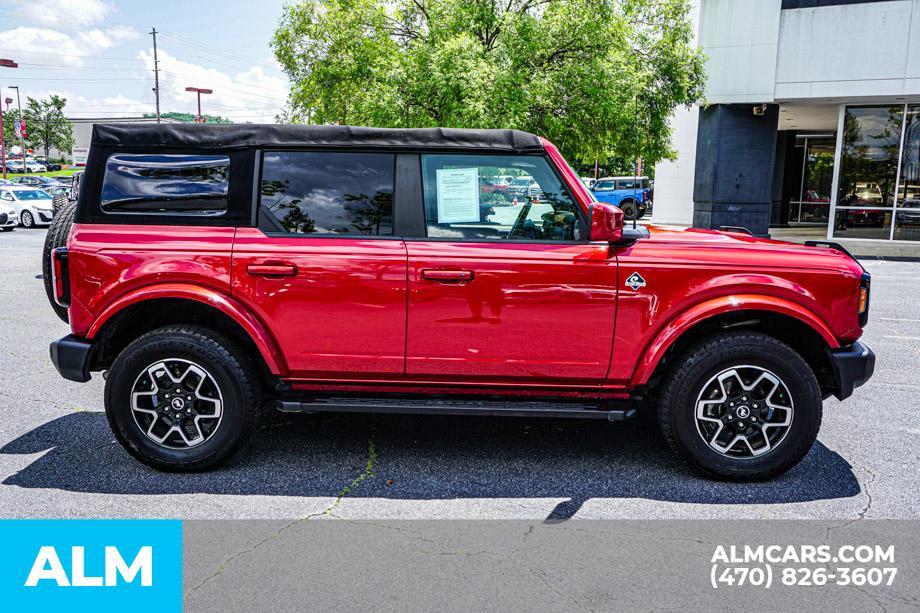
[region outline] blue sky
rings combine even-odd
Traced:
[[[5,97],[10,95],[9,85],[20,85],[22,96],[43,97],[53,92],[68,98],[67,115],[77,117],[126,117],[154,111],[151,27],[156,27],[160,66],[161,111],[196,112],[196,95],[183,91],[187,85],[214,89],[214,94],[202,97],[203,112],[251,122],[271,121],[285,103],[288,81],[273,58],[269,43],[282,9],[281,1],[203,0],[192,2],[145,0],[0,0],[0,57],[18,61],[19,69],[0,68],[0,89]]]

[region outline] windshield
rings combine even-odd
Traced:
[[[51,200],[52,196],[41,190],[13,190],[17,199],[20,200]]]

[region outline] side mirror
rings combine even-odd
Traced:
[[[616,207],[603,203],[595,202],[591,207],[591,220],[590,237],[592,241],[605,241],[611,243],[621,243],[624,223],[624,214],[622,210]]]

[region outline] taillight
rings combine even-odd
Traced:
[[[55,302],[60,306],[65,308],[69,307],[70,299],[70,288],[68,262],[68,252],[66,247],[58,247],[52,251],[51,258],[51,267],[52,285]]]
[[[861,278],[858,296],[858,320],[860,327],[865,327],[868,321],[870,294],[870,286],[871,276],[868,272],[864,272]]]

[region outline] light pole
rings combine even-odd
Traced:
[[[6,149],[3,126],[3,100],[0,99],[0,164],[2,167],[2,176],[5,181],[7,177],[6,156]],[[0,58],[0,67],[17,68],[18,64],[14,61],[10,59],[4,59]],[[2,90],[0,90],[0,98],[2,97]]]
[[[209,89],[193,87],[186,87],[185,91],[191,92],[195,92],[197,95],[197,99],[198,113],[196,117],[195,123],[204,123],[204,119],[201,113],[201,94],[212,94],[213,90]]]
[[[21,105],[19,90],[19,86],[10,86],[11,89],[16,89],[16,95],[20,128],[19,133],[21,150],[22,172],[25,173],[27,169],[26,166],[26,150],[22,128],[23,123]]]

